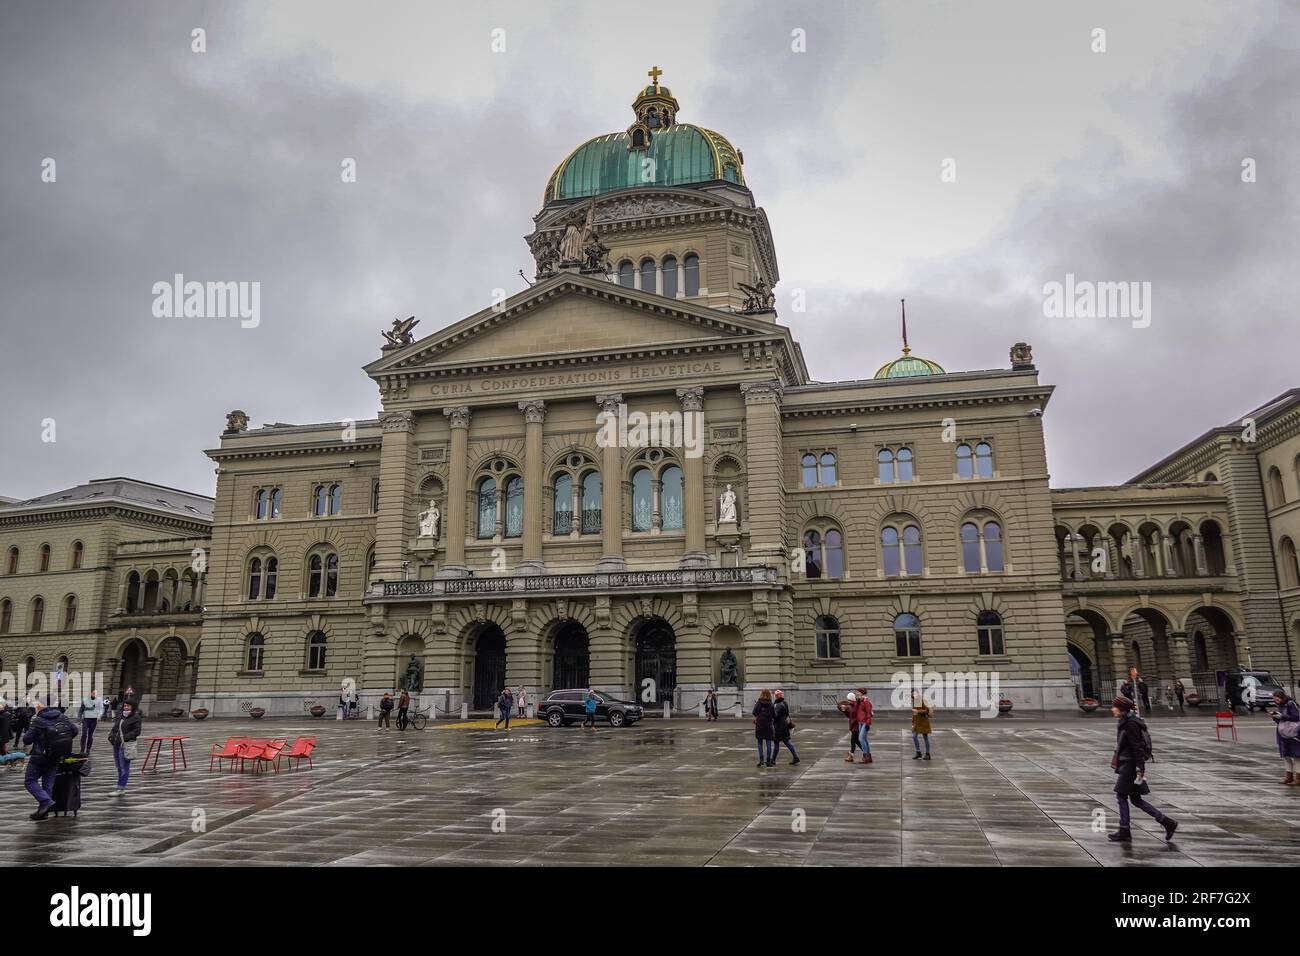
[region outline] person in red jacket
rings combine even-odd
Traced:
[[[849,725],[849,733],[850,749],[845,758],[846,762],[854,763],[854,754],[858,746],[858,742],[860,737],[857,719],[857,696],[855,692],[849,692],[844,699],[837,705],[839,710],[847,718]]]
[[[872,760],[868,736],[873,716],[873,708],[864,688],[858,688],[856,693],[857,699],[856,715],[859,731],[859,744],[862,751],[862,764],[871,764]]]

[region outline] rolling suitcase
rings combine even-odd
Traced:
[[[89,773],[90,761],[88,757],[70,757],[64,759],[59,765],[54,782],[52,796],[54,804],[50,811],[56,815],[71,812],[75,818],[81,806],[81,785],[82,777]]]

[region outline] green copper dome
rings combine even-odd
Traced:
[[[675,123],[667,128],[649,129],[648,144],[640,149],[632,147],[632,137],[628,132],[612,133],[597,137],[581,145],[557,167],[547,184],[545,202],[589,197],[626,188],[648,186],[677,186],[722,181],[744,186],[741,158],[738,151],[721,134],[689,124]],[[648,181],[644,177],[644,170],[653,170],[653,179]]]
[[[945,374],[945,370],[935,362],[908,354],[911,350],[906,350],[902,356],[882,366],[874,375],[875,379],[904,378],[939,374]]]

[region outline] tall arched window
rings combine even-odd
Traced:
[[[12,614],[13,606],[11,600],[5,599],[0,604],[0,634],[6,634],[10,632],[12,621]]]
[[[635,268],[633,264],[630,260],[623,260],[618,267],[618,281],[620,285],[626,288],[634,288],[635,284]]]
[[[1275,466],[1269,469],[1268,478],[1268,485],[1272,508],[1280,507],[1286,502],[1285,493],[1280,470]]]
[[[255,499],[255,518],[259,520],[264,519],[268,516],[269,504],[269,496],[266,489],[260,489],[256,492]]]
[[[126,609],[129,612],[135,612],[141,609],[141,578],[139,572],[133,571],[128,574],[127,584]]]
[[[77,609],[77,600],[75,595],[70,595],[65,598],[64,607],[64,615],[63,630],[68,631],[75,629]]]
[[[19,549],[16,547],[11,547],[8,552],[7,565],[7,574],[16,574],[18,570],[19,558]]]
[[[571,533],[572,529],[573,509],[573,484],[572,477],[567,474],[560,474],[554,479],[552,534],[563,535]]]
[[[489,539],[495,536],[496,522],[496,480],[490,477],[485,477],[479,481],[477,489],[478,515],[476,526],[476,536],[480,539]]]
[[[262,634],[254,632],[248,635],[246,642],[246,652],[245,659],[247,671],[255,672],[264,670],[264,661],[265,639]]]
[[[39,572],[45,572],[49,571],[50,564],[51,548],[49,544],[43,544],[40,549],[39,556]]]
[[[522,537],[524,519],[524,482],[520,476],[515,475],[506,480],[506,489],[504,505],[504,512],[505,538]]]
[[[80,540],[73,543],[71,558],[71,570],[77,570],[81,569],[84,556],[84,545]]]
[[[371,509],[373,514],[378,514],[380,509],[380,499],[379,495],[380,489],[380,485],[378,481],[372,482]]]
[[[276,518],[280,517],[282,498],[282,490],[279,488],[273,488],[270,494],[270,518]]]
[[[342,493],[341,484],[333,484],[330,489],[329,512],[332,516],[341,514],[341,497]]]
[[[314,491],[313,498],[313,516],[323,516],[327,514],[329,493],[327,485],[317,485]]]
[[[995,521],[989,521],[984,525],[983,536],[986,570],[990,572],[1002,572],[1004,568],[1004,553],[1001,528],[999,523]]]
[[[323,555],[318,553],[310,556],[308,563],[308,598],[316,598],[321,596],[323,586],[324,566]]]
[[[589,471],[581,479],[581,534],[597,534],[601,532],[602,522],[601,512],[602,506],[602,482],[599,472]]]
[[[654,259],[646,259],[641,262],[640,268],[641,278],[641,290],[652,293],[657,292],[656,283],[656,265]]]
[[[699,296],[700,292],[700,275],[699,256],[689,253],[684,260],[683,276],[684,296],[689,297]]]
[[[913,613],[903,613],[894,618],[894,628],[896,640],[896,657],[919,657],[921,653],[921,636],[919,620]]]
[[[661,521],[663,530],[681,530],[684,526],[683,472],[678,466],[673,465],[664,469],[661,475]]]
[[[631,530],[636,531],[649,531],[652,526],[653,496],[651,471],[648,467],[640,467],[633,472],[631,483],[631,503],[630,508]]]
[[[960,530],[963,570],[968,574],[977,574],[985,572],[1002,572],[1004,568],[1003,544],[1000,524],[994,520],[984,521],[983,525],[977,524],[978,519],[963,523]]]
[[[820,471],[819,480],[819,484],[826,486],[832,486],[838,483],[836,456],[831,452],[827,451],[822,453],[819,459],[819,467]]]
[[[263,568],[263,563],[261,557],[254,557],[250,562],[249,566],[248,583],[248,590],[247,592],[249,600],[258,600],[261,596]]]
[[[276,593],[278,573],[278,559],[273,556],[256,556],[250,561],[248,579],[248,600],[268,599],[273,599]]]
[[[42,630],[43,626],[44,612],[45,606],[43,598],[38,596],[32,599],[31,608],[31,625],[30,630],[33,632],[38,632]]]
[[[837,659],[841,656],[840,651],[840,626],[838,620],[832,616],[822,615],[815,619],[815,639],[816,655],[818,659]]]
[[[828,487],[836,485],[838,480],[837,471],[837,461],[835,453],[830,451],[826,451],[819,453],[809,452],[804,454],[801,459],[801,487]]]
[[[669,256],[664,258],[662,265],[663,296],[673,298],[677,297],[678,285],[678,265],[675,257]]]
[[[924,561],[920,528],[916,524],[900,522],[884,526],[881,531],[882,565],[885,576],[918,576],[923,573]]]
[[[1283,586],[1287,588],[1300,587],[1300,566],[1297,562],[1297,548],[1290,537],[1284,537],[1281,541],[1282,570]]]
[[[878,453],[878,481],[881,483],[893,483],[895,479],[894,458],[894,454],[891,449],[885,448]]]
[[[911,482],[913,479],[913,452],[908,448],[899,448],[895,454],[896,464],[897,480],[900,482]]]
[[[810,579],[822,578],[835,579],[843,577],[844,571],[844,556],[842,535],[838,528],[832,527],[808,529],[803,536],[805,564],[805,576]]]
[[[978,526],[972,522],[967,522],[962,525],[960,533],[962,545],[962,552],[964,571],[971,574],[980,572],[982,564]]]
[[[979,613],[977,620],[977,631],[978,653],[982,655],[1000,656],[1004,654],[1003,628],[1000,616],[994,611],[985,610]]]
[[[970,446],[964,443],[958,445],[956,449],[956,454],[957,474],[959,478],[965,479],[974,478],[974,470],[973,453]]]
[[[991,445],[985,442],[980,442],[975,449],[975,466],[976,476],[980,478],[993,478],[993,466]]]
[[[921,531],[916,525],[908,525],[903,530],[904,567],[908,575],[913,576],[922,574],[923,568],[923,553],[921,543]]]
[[[307,660],[306,665],[308,670],[325,670],[326,635],[320,631],[314,631],[309,636],[307,643]]]
[[[809,453],[802,456],[801,461],[801,487],[808,488],[816,487],[817,483],[817,459],[815,455]]]

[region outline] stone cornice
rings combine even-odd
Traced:
[[[211,521],[200,518],[188,519],[150,510],[146,507],[135,508],[128,505],[98,505],[87,507],[79,507],[74,504],[47,511],[27,511],[15,514],[0,511],[0,528],[15,528],[41,525],[74,524],[116,518],[138,521],[142,519],[161,527],[188,530],[195,533],[195,537],[205,538],[210,535]]]
[[[944,393],[931,391],[916,395],[894,395],[877,398],[849,398],[802,404],[783,403],[781,411],[783,417],[792,418],[820,416],[828,414],[866,413],[921,408],[946,408],[954,406],[989,405],[1036,401],[1047,402],[1052,390],[1050,386],[1041,386],[1031,389],[1012,389]]]
[[[333,453],[343,450],[379,450],[382,446],[382,439],[353,440],[349,441],[340,438],[307,443],[290,445],[278,444],[250,444],[206,450],[204,454],[216,461]]]

